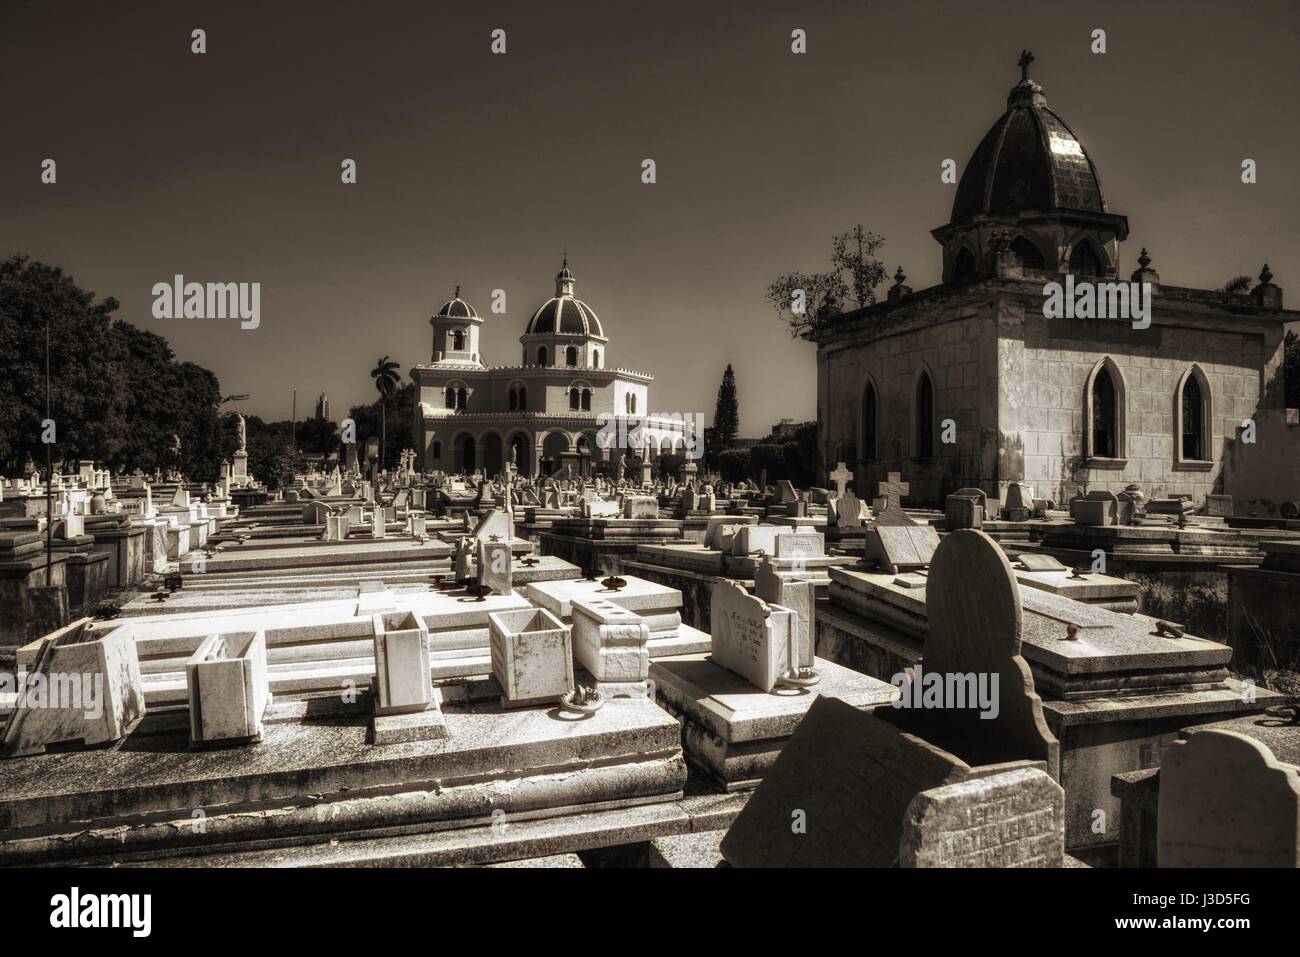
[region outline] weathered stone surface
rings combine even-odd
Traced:
[[[778,606],[771,606],[749,593],[735,581],[723,580],[714,584],[711,609],[712,658],[720,665],[744,677],[764,692],[770,691],[792,664],[792,643],[799,641],[794,613]]]
[[[1157,833],[1159,867],[1300,867],[1300,774],[1294,766],[1280,764],[1265,745],[1249,737],[1232,731],[1199,731],[1184,741],[1173,742],[1162,755]]]
[[[1018,769],[941,786],[918,793],[907,810],[900,850],[900,865],[906,867],[981,868],[990,867],[1064,867],[1064,790],[1043,771],[1033,768]]]
[[[516,707],[556,702],[574,689],[571,637],[569,628],[546,610],[529,608],[488,614],[493,674],[501,685],[503,706]]]

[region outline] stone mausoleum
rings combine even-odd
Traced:
[[[521,364],[514,366],[485,366],[478,342],[483,319],[457,291],[432,317],[433,339],[431,362],[415,365],[410,374],[417,390],[414,428],[423,470],[456,473],[500,474],[506,462],[513,462],[520,474],[536,477],[570,467],[573,475],[615,471],[618,459],[633,454],[643,459],[696,446],[696,418],[678,414],[648,414],[651,374],[606,366],[608,338],[593,308],[574,295],[575,279],[566,262],[555,278],[555,294],[534,311],[521,338]]]
[[[1079,137],[1047,103],[1042,87],[1028,76],[1029,55],[1021,59],[1022,79],[1008,95],[1007,108],[978,145],[959,181],[949,222],[931,232],[943,249],[942,283],[913,292],[900,269],[885,301],[847,313],[823,315],[810,337],[818,348],[819,471],[824,475],[841,461],[853,468],[859,491],[896,470],[910,482],[911,502],[937,504],[960,487],[977,486],[1000,499],[1009,482],[1028,483],[1036,496],[1064,502],[1083,487],[1119,492],[1134,482],[1149,496],[1189,495],[1196,501],[1223,489],[1224,458],[1239,455],[1244,422],[1284,406],[1283,345],[1285,323],[1300,320],[1300,312],[1286,310],[1267,265],[1249,295],[1163,285],[1144,248],[1130,277],[1119,276],[1120,245],[1130,237],[1127,218],[1108,209],[1098,173]],[[1150,325],[1121,318],[1048,318],[1044,286],[1067,279],[1075,283],[1151,283]]]

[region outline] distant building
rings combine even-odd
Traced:
[[[633,451],[648,457],[686,448],[693,431],[693,418],[648,414],[650,374],[606,367],[607,336],[593,309],[574,295],[575,280],[566,262],[555,278],[555,294],[535,310],[521,337],[521,365],[487,367],[480,352],[479,337],[483,320],[459,292],[432,316],[433,342],[431,361],[415,366],[410,373],[416,388],[414,432],[423,469],[466,474],[481,468],[488,476],[500,473],[506,461],[513,461],[521,475],[549,475],[570,464],[574,475],[614,471],[616,458],[629,450],[613,441],[620,421],[636,446]]]
[[[330,410],[330,403],[327,394],[322,393],[316,403],[315,418],[327,421],[332,421]]]
[[[1049,313],[1045,292],[1086,284],[1114,302],[1133,288],[1119,276],[1120,243],[1130,235],[1127,218],[1108,210],[1096,169],[1079,138],[1047,104],[1041,86],[1029,78],[1025,56],[1021,82],[1010,91],[1006,109],[969,158],[957,188],[949,223],[931,231],[942,248],[942,284],[913,293],[900,270],[885,302],[825,318],[809,336],[817,343],[819,472],[823,477],[841,460],[854,469],[858,489],[866,491],[892,470],[910,482],[912,502],[936,504],[961,487],[974,486],[1001,499],[1009,482],[1029,483],[1037,496],[1064,502],[1083,485],[1117,492],[1134,483],[1149,496],[1188,494],[1197,502],[1221,485],[1225,459],[1232,457],[1243,422],[1284,405],[1283,344],[1285,323],[1300,320],[1300,313],[1282,309],[1282,295],[1266,266],[1250,295],[1162,285],[1144,248],[1130,282],[1151,284],[1150,325],[1121,318],[1072,318]]]

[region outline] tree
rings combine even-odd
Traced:
[[[1228,295],[1244,294],[1249,291],[1253,283],[1252,277],[1245,275],[1239,275],[1232,278],[1223,286],[1221,291]]]
[[[195,363],[178,363],[165,339],[113,317],[119,303],[110,296],[96,302],[96,294],[82,289],[60,269],[16,254],[0,263],[0,417],[0,469],[11,472],[21,467],[27,456],[43,466],[46,457],[41,424],[46,417],[46,333],[49,329],[49,418],[54,420],[56,441],[50,459],[71,468],[78,459],[90,459],[117,471],[176,466],[192,480],[214,481],[223,449],[217,411],[220,395],[215,375]],[[173,437],[180,442],[179,457],[172,458]]]
[[[381,432],[380,459],[379,464],[380,470],[384,468],[386,458],[385,454],[387,442],[386,423],[386,407],[387,399],[393,394],[400,380],[398,373],[399,364],[386,355],[378,361],[376,367],[370,372],[380,396]]]
[[[719,471],[723,479],[730,482],[738,482],[749,477],[750,471],[750,450],[741,448],[730,448],[722,451],[719,456]]]
[[[875,289],[886,277],[884,264],[875,256],[884,244],[883,237],[866,230],[860,224],[847,231],[834,236],[832,242],[831,269],[824,273],[794,272],[780,276],[768,286],[766,297],[790,328],[792,337],[806,336],[816,331],[832,316],[840,312],[840,305],[851,298],[859,309],[877,302]]]
[[[394,460],[397,454],[404,449],[415,447],[413,432],[415,396],[414,384],[408,381],[397,388],[390,398],[395,412],[394,431],[386,433],[381,399],[366,405],[350,407],[349,415],[355,423],[358,446],[363,446],[370,436],[379,436],[384,443],[383,452],[386,460]]]
[[[737,393],[733,368],[729,363],[724,373],[717,396],[713,426],[714,434],[719,450],[733,447],[738,436],[739,424]]]

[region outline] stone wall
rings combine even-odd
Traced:
[[[944,495],[963,486],[992,485],[996,478],[996,449],[986,438],[996,434],[996,330],[991,309],[967,305],[940,304],[916,311],[908,322],[883,323],[874,336],[824,350],[819,366],[820,447],[828,469],[841,460],[855,468],[855,481],[860,494],[870,495],[876,481],[890,471],[899,471],[911,486],[908,503],[941,504]],[[934,457],[925,460],[915,457],[917,384],[923,369],[934,385]],[[862,459],[862,417],[866,383],[873,382],[877,393],[877,456],[872,461]],[[943,443],[943,421],[951,418],[955,426],[955,443]]]
[[[1186,494],[1199,503],[1219,485],[1225,446],[1233,439],[1243,420],[1254,414],[1261,395],[1262,373],[1275,350],[1257,335],[1164,325],[1136,331],[1127,322],[1047,319],[1031,310],[1022,324],[1023,342],[1009,338],[1001,340],[1003,409],[1014,405],[1016,412],[1003,416],[1003,434],[1019,437],[1023,452],[1023,477],[1038,495],[1065,502],[1080,485],[1117,492],[1137,482],[1150,497]],[[1123,398],[1125,439],[1114,467],[1090,468],[1083,458],[1085,390],[1092,371],[1109,356],[1119,373]],[[1199,366],[1209,387],[1211,406],[1208,460],[1190,463],[1177,461],[1179,383],[1194,365]]]

